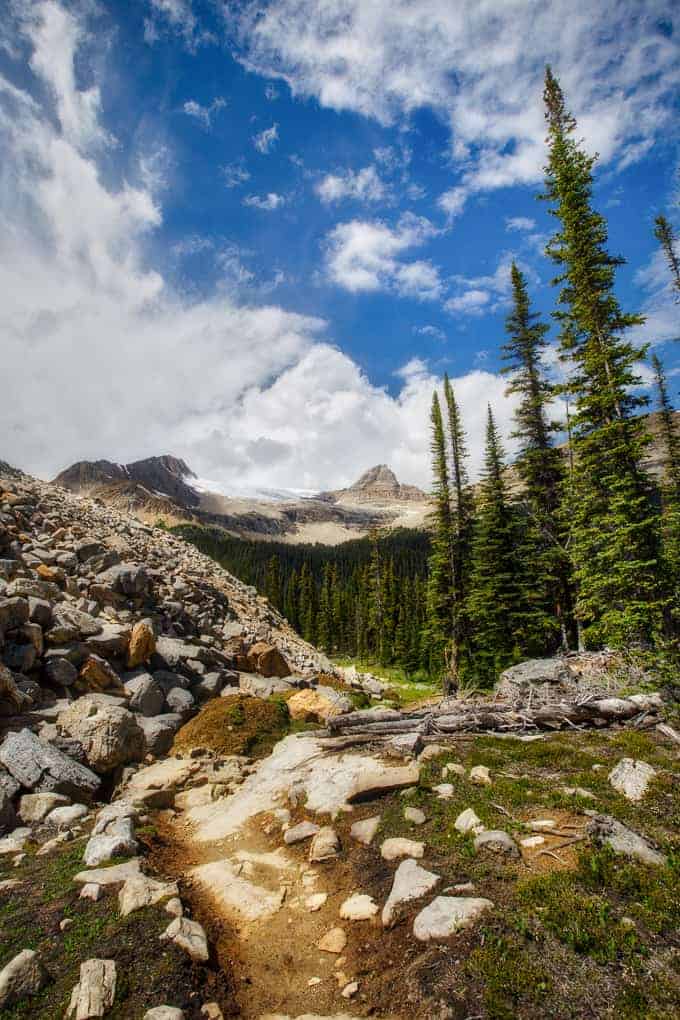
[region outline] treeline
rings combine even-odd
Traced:
[[[425,632],[431,669],[442,676],[447,689],[467,680],[491,684],[501,669],[523,657],[553,653],[558,648],[632,645],[676,647],[680,625],[680,447],[661,362],[653,357],[665,455],[665,479],[659,494],[642,466],[649,439],[641,409],[648,402],[639,393],[637,367],[648,351],[627,338],[643,318],[622,310],[614,289],[615,273],[624,260],[607,251],[607,223],[592,205],[594,159],[575,138],[576,120],[568,113],[559,83],[548,68],[544,94],[548,139],[544,195],[558,228],[546,246],[546,256],[556,265],[558,349],[565,382],[554,386],[545,371],[548,326],[532,310],[526,279],[514,263],[512,267],[512,305],[503,352],[509,392],[517,397],[514,437],[520,446],[515,466],[522,483],[521,498],[511,498],[506,484],[504,454],[491,406],[488,410],[484,470],[475,494],[468,482],[464,426],[449,379],[444,380],[442,399],[434,393],[431,414],[434,485],[433,546],[429,564]],[[659,216],[655,232],[667,260],[674,287],[680,292],[680,271],[671,227]],[[550,420],[556,397],[564,402],[567,419],[558,426]],[[555,448],[556,431],[568,433],[567,459]]]
[[[331,654],[402,667],[409,676],[429,670],[430,658],[424,639],[428,558],[430,554],[430,539],[426,532],[401,529],[343,543],[337,546],[299,545],[240,539],[229,535],[220,528],[185,525],[173,529],[244,581],[252,585],[282,612],[303,637]]]

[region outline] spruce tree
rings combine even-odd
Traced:
[[[667,604],[665,618],[667,635],[671,637],[677,636],[680,626],[680,435],[668,394],[664,370],[658,355],[653,355],[652,360],[655,376],[661,435],[664,452],[664,472],[660,487],[662,504],[661,526],[663,559],[667,586]]]
[[[427,615],[425,631],[430,670],[443,678],[444,695],[448,694],[452,686],[450,668],[453,625],[453,545],[450,483],[444,426],[439,399],[436,391],[433,395],[431,414],[431,445],[433,476],[433,496],[431,552],[428,564]]]
[[[567,110],[560,85],[548,67],[544,91],[549,147],[545,197],[552,205],[550,211],[559,221],[559,229],[547,245],[546,254],[562,269],[558,277],[560,310],[554,314],[561,327],[560,342],[561,354],[571,369],[563,390],[574,400],[573,435],[576,466],[570,551],[577,588],[576,612],[584,625],[584,634],[591,643],[621,645],[631,641],[650,641],[658,630],[661,606],[658,551],[658,516],[652,503],[650,483],[641,465],[647,439],[642,420],[634,413],[646,402],[632,390],[639,380],[634,367],[646,351],[626,340],[626,331],[643,321],[640,316],[623,312],[614,291],[615,272],[623,260],[608,253],[606,220],[592,206],[594,156],[589,156],[573,135],[577,123]]]
[[[564,474],[561,455],[553,444],[549,408],[554,389],[546,379],[541,358],[548,345],[546,337],[549,328],[532,309],[525,277],[513,261],[511,268],[513,307],[506,320],[507,340],[502,350],[506,364],[502,371],[510,379],[505,393],[519,396],[513,437],[520,441],[515,466],[523,483],[522,500],[526,518],[520,559],[523,567],[522,606],[518,608],[517,624],[521,631],[521,645],[527,654],[545,654],[553,650],[561,636],[563,645],[567,645],[571,597],[569,576],[570,567],[559,522],[560,494]]]
[[[451,462],[451,532],[452,554],[452,623],[451,674],[455,682],[471,672],[472,666],[470,623],[466,611],[466,603],[471,565],[472,528],[474,515],[474,499],[468,476],[466,462],[467,458],[466,439],[458,405],[448,375],[444,375],[444,392],[447,408]]]
[[[516,533],[516,519],[507,494],[503,476],[504,456],[500,438],[490,406],[487,419],[484,470],[479,489],[473,533],[472,566],[467,604],[474,640],[475,676],[480,683],[489,687],[496,681],[499,672],[513,661],[514,636],[513,615],[518,601],[517,567],[514,552]]]
[[[676,293],[675,298],[676,302],[680,301],[680,260],[676,251],[676,239],[672,228],[665,216],[660,215],[655,218],[655,236],[660,244],[671,274],[672,286]]]

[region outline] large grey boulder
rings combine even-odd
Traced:
[[[193,696],[189,691],[179,687],[170,688],[166,693],[165,698],[168,708],[171,712],[180,716],[183,720],[187,719],[194,713],[195,707],[195,702]]]
[[[87,695],[76,701],[58,716],[57,723],[58,730],[77,740],[82,744],[89,763],[96,772],[103,774],[125,764],[143,759],[146,748],[145,736],[134,715],[126,709],[113,705],[102,703],[101,696]]]
[[[150,586],[150,578],[144,566],[136,563],[124,562],[115,565],[97,575],[96,580],[97,584],[109,586],[114,592],[130,597],[137,597],[145,595],[148,591]]]
[[[106,659],[119,658],[126,654],[131,634],[131,628],[125,625],[105,623],[99,633],[88,638],[86,642],[87,650]]]
[[[0,747],[0,762],[20,785],[31,791],[60,793],[77,801],[90,802],[100,787],[100,778],[88,768],[72,760],[51,745],[43,743],[28,728],[17,732],[9,733]]]
[[[133,678],[124,681],[124,685],[130,696],[128,704],[130,710],[148,718],[159,715],[163,710],[165,703],[165,695],[163,690],[150,674],[144,673]]]
[[[37,993],[48,980],[48,976],[34,951],[29,949],[25,949],[15,956],[0,972],[0,1009],[4,1008],[15,1004],[28,997]]]
[[[516,694],[518,689],[524,686],[533,685],[556,684],[573,682],[574,676],[564,660],[560,658],[545,658],[528,660],[507,669],[501,674],[497,688],[500,693],[509,695]]]
[[[52,625],[45,637],[53,644],[64,644],[81,638],[85,639],[101,633],[103,626],[99,620],[87,613],[82,611],[71,605],[63,603],[54,607]]]
[[[175,734],[182,724],[182,717],[173,713],[169,713],[152,717],[138,717],[137,721],[144,734],[146,752],[157,757],[166,754],[172,746]]]

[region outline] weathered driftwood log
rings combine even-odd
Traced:
[[[485,703],[447,699],[438,705],[402,712],[392,709],[359,711],[337,716],[329,721],[328,728],[331,734],[346,736],[349,741],[366,735],[378,738],[401,733],[418,733],[426,735],[476,731],[523,732],[530,730],[548,730],[608,725],[614,722],[634,721],[646,717],[652,721],[657,721],[656,712],[659,706],[658,695],[629,698],[603,698],[571,702],[563,701],[531,710],[527,708],[519,710],[512,704]]]

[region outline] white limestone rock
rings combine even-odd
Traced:
[[[655,769],[644,761],[636,761],[630,758],[623,758],[609,774],[608,778],[611,785],[629,800],[635,802],[640,801],[644,796],[650,783],[656,775]]]
[[[489,899],[474,897],[458,897],[438,896],[415,917],[413,928],[414,936],[420,941],[441,940],[449,937],[459,930],[473,924],[481,914],[494,907]]]
[[[381,855],[385,860],[390,861],[405,857],[414,858],[422,858],[424,855],[424,843],[398,837],[394,837],[386,840],[382,843],[380,850]]]
[[[75,1020],[90,1020],[104,1016],[112,1007],[115,997],[117,974],[115,961],[92,958],[80,965],[80,979],[73,990],[66,1016]]]
[[[389,927],[393,920],[396,912],[401,904],[420,898],[432,890],[441,877],[419,866],[414,859],[408,859],[401,862],[395,873],[392,889],[382,911],[382,922],[384,927]]]

